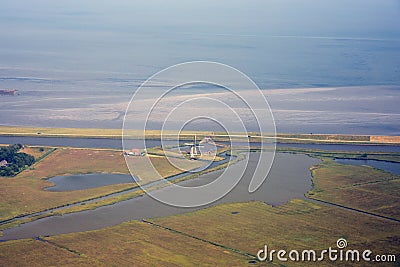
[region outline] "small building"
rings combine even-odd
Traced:
[[[204,137],[204,139],[199,143],[213,143],[213,138],[212,140],[211,136],[208,136]]]
[[[17,92],[19,91],[12,89],[0,89],[0,95],[13,95],[11,96],[17,95]]]
[[[124,155],[131,156],[144,156],[146,155],[146,151],[144,150],[141,151],[140,149],[131,149],[133,150],[128,150],[124,151]]]
[[[8,162],[6,160],[2,160],[1,162],[0,160],[0,167],[2,167],[8,165]]]

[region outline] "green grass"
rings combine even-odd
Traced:
[[[106,129],[84,128],[44,128],[32,127],[10,126],[0,126],[0,135],[11,136],[29,136],[56,137],[105,138],[114,138],[119,139],[122,135],[122,129]],[[357,135],[335,134],[287,134],[281,133],[276,135],[276,140],[285,143],[372,143],[400,143],[400,136],[379,136]],[[195,133],[199,139],[205,136],[215,135],[215,140],[224,141],[229,141],[229,137],[225,136],[226,133],[220,132],[196,131],[163,131],[164,137],[176,140],[178,134],[183,139],[192,140]],[[143,131],[139,130],[126,130],[124,133],[126,137],[135,138],[139,138],[143,136]],[[161,130],[147,130],[145,134],[147,139],[160,139]],[[250,141],[255,142],[260,141],[260,133],[253,132],[249,132],[245,134],[251,136]],[[272,134],[264,133],[264,136],[272,137]],[[229,133],[233,135],[239,135],[242,133]],[[244,139],[239,137],[233,137],[233,139],[237,138]]]
[[[345,165],[336,163],[330,159],[324,159],[322,163],[314,168],[312,171],[314,188],[308,192],[308,196],[314,199],[321,200],[373,213],[384,216],[400,219],[400,176],[392,174],[366,166]]]
[[[398,254],[398,241],[400,237],[400,229],[396,223],[325,205],[304,200],[293,200],[286,204],[276,207],[259,202],[225,204],[185,214],[150,220],[160,227],[142,222],[134,221],[98,230],[79,233],[74,233],[42,238],[51,242],[52,246],[43,246],[39,241],[25,240],[0,243],[0,261],[7,263],[11,262],[18,265],[39,264],[47,263],[45,259],[34,255],[31,250],[40,255],[52,255],[58,253],[63,256],[59,263],[85,265],[89,262],[95,262],[104,265],[171,266],[248,266],[248,262],[253,259],[257,252],[267,244],[271,249],[310,249],[321,250],[336,246],[336,240],[341,237],[346,238],[351,249],[370,249],[375,253]],[[22,257],[17,257],[19,251],[29,251]],[[304,266],[303,264],[283,263],[288,266]],[[308,266],[321,266],[321,263],[307,263]],[[325,261],[322,266],[338,266]],[[363,263],[358,266],[370,266]],[[262,266],[268,265],[262,262]],[[71,251],[75,253],[64,253]]]
[[[63,235],[61,239],[58,237],[43,238],[51,242],[52,248],[42,246],[40,241],[25,240],[17,242],[13,241],[0,244],[0,261],[9,262],[9,257],[14,256],[13,261],[19,265],[23,265],[32,264],[32,262],[43,263],[43,259],[28,252],[23,258],[16,257],[16,251],[33,246],[35,247],[40,246],[39,249],[34,249],[35,253],[49,255],[56,254],[62,248],[63,256],[60,260],[61,264],[65,262],[69,264],[85,265],[89,262],[99,263],[102,266],[152,266],[156,265],[161,266],[199,266],[205,263],[209,266],[240,266],[247,263],[247,258],[226,250],[205,244],[205,243],[188,237],[182,236],[163,230],[142,222],[129,222],[111,228],[107,228],[97,231],[93,231],[84,233]],[[204,255],[208,255],[209,262],[204,261]]]
[[[388,238],[399,238],[400,230],[398,223],[385,221],[357,213],[305,200],[293,200],[284,205],[275,207],[259,202],[240,203],[226,204],[199,211],[166,218],[162,218],[151,220],[158,224],[184,233],[188,233],[197,237],[253,254],[254,254],[267,243],[271,249],[312,249],[321,250],[330,246],[334,247],[337,239],[341,237],[346,237],[351,248],[369,248],[377,252],[398,253],[396,243],[389,243]]]

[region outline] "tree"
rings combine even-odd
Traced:
[[[32,165],[35,161],[34,157],[28,154],[21,152],[17,152],[24,146],[21,144],[16,144],[12,145],[7,146],[9,147],[4,147],[0,148],[0,160],[6,160],[8,165],[0,167],[0,176],[13,176],[24,169],[27,165],[28,166]]]

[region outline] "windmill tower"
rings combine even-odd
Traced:
[[[200,153],[199,152],[198,147],[199,145],[197,143],[197,137],[195,134],[194,141],[194,142],[190,149],[190,159],[196,159],[202,154]]]
[[[197,143],[197,135],[195,135],[194,138],[194,142],[192,143],[185,143],[186,146],[190,146],[189,156],[191,160],[195,160],[199,158],[201,155],[202,154],[200,150],[199,151],[199,147],[204,147],[199,143]]]

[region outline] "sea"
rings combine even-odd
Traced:
[[[277,132],[400,135],[400,6],[398,1],[323,1],[308,0],[300,1],[209,1],[193,2],[152,0],[148,1],[77,1],[7,1],[3,1],[0,13],[0,89],[17,89],[16,95],[0,95],[0,125],[11,125],[49,127],[121,128],[127,106],[138,87],[152,75],[170,66],[189,61],[209,61],[227,64],[247,75],[263,92],[272,110]],[[213,87],[200,86],[192,89],[188,94],[208,96],[214,94]],[[151,125],[155,130],[163,124],[156,123]]]

